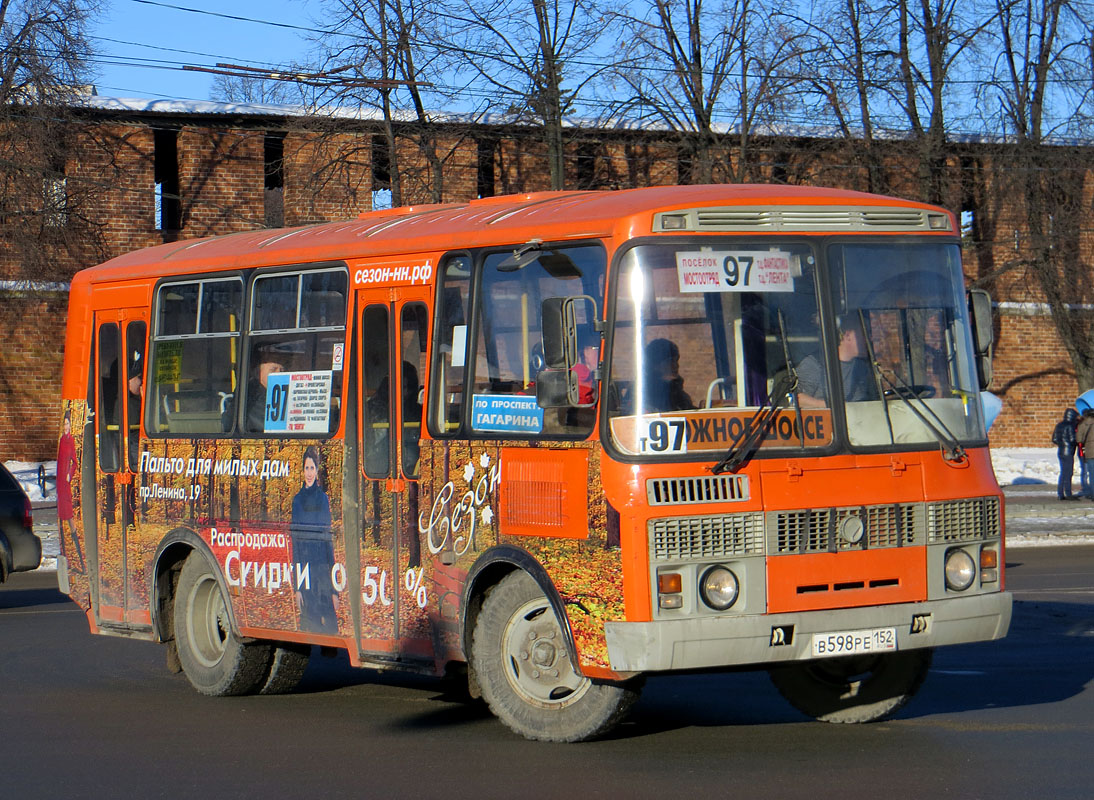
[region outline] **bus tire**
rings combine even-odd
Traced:
[[[768,670],[772,681],[782,696],[799,711],[818,720],[831,723],[864,723],[882,720],[894,714],[912,698],[925,679],[931,662],[932,651],[929,647],[883,654],[808,661],[777,666]]]
[[[174,631],[179,660],[186,676],[200,693],[211,696],[227,696],[247,694],[257,689],[266,680],[271,661],[270,645],[266,643],[243,643],[232,629],[227,600],[213,571],[205,557],[196,551],[187,558],[179,576],[174,605]]]
[[[290,643],[282,643],[272,646],[272,654],[268,674],[259,692],[264,695],[285,694],[293,691],[305,674],[310,658],[310,646]]]
[[[638,697],[638,685],[632,682],[624,684],[596,682],[580,674],[571,663],[561,628],[549,602],[533,578],[526,572],[518,570],[509,574],[488,592],[475,625],[472,639],[471,660],[483,696],[491,710],[507,727],[529,739],[562,742],[584,741],[606,733],[623,718]]]

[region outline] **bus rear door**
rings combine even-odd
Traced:
[[[146,603],[133,597],[130,571],[138,566],[129,541],[128,529],[134,524],[136,505],[134,477],[138,474],[140,458],[139,445],[147,328],[146,309],[97,311],[95,317],[97,350],[96,355],[96,494],[99,620],[105,623],[149,625],[150,621]]]
[[[430,591],[423,570],[418,524],[417,492],[418,444],[421,428],[421,400],[427,331],[426,290],[414,290],[422,299],[384,289],[362,292],[359,296],[360,319],[358,338],[362,407],[359,445],[362,465],[361,530],[358,539],[361,549],[361,647],[364,652],[391,651],[390,640],[404,640],[396,648],[401,656],[430,657],[429,629],[425,617]]]

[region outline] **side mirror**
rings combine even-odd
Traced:
[[[580,397],[579,385],[576,374],[570,368],[565,369],[546,369],[539,372],[536,377],[536,386],[537,404],[542,408],[552,408],[569,407],[578,405]]]
[[[541,308],[543,348],[547,368],[570,370],[577,362],[577,328],[574,299],[570,297],[555,297],[543,299]]]
[[[994,333],[992,323],[992,305],[990,295],[984,290],[974,289],[968,291],[968,301],[976,363],[981,390],[986,390],[990,385],[993,377],[992,356],[992,348],[994,340]]]

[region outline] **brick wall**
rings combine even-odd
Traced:
[[[1005,308],[1001,311],[997,337],[994,380],[991,390],[1003,399],[1003,409],[989,435],[993,446],[1020,447],[1051,447],[1052,427],[1062,418],[1064,409],[1074,402],[1080,391],[1071,362],[1063,348],[1052,322],[1046,313],[1023,313]]]
[[[81,122],[76,138],[81,143],[65,168],[71,184],[90,188],[83,239],[52,257],[62,276],[130,250],[177,239],[221,234],[263,226],[265,218],[265,138],[269,129],[284,137],[281,199],[287,226],[353,217],[372,206],[372,144],[380,129],[321,131],[280,118],[226,120],[225,116],[116,115]],[[0,426],[0,459],[48,459],[54,456],[65,297],[56,294],[30,298],[6,294],[0,307],[0,334],[5,342],[0,373],[0,398],[9,412]],[[991,434],[997,446],[1046,446],[1053,425],[1080,388],[1049,317],[1020,313],[1005,305],[998,316],[994,391],[1004,399],[1004,409]],[[939,190],[952,210],[976,208],[978,240],[966,250],[966,267],[974,280],[1028,254],[1020,197],[1008,173],[1009,157],[997,148],[955,145]],[[550,188],[542,138],[526,128],[435,128],[434,150],[443,167],[440,200],[451,203],[480,195],[538,191]],[[574,188],[622,188],[670,184],[681,179],[677,140],[662,134],[627,131],[569,131],[566,182]],[[798,139],[753,140],[753,179],[870,190],[869,171],[845,142]],[[157,228],[154,154],[156,129],[176,129],[182,230],[164,232]],[[877,144],[881,192],[912,197],[920,192],[917,163],[901,143]],[[413,137],[398,139],[405,203],[429,203],[435,198],[436,175]],[[1094,199],[1094,152],[1094,148],[1060,155],[1073,170],[1074,191],[1087,218]],[[1027,274],[1017,269],[989,282],[997,300],[1032,303],[1044,299]],[[1094,228],[1076,225],[1077,273],[1094,283]],[[27,277],[21,269],[0,237],[0,277]],[[480,186],[483,153],[492,155],[493,186]],[[728,148],[724,173],[732,171],[735,152]],[[481,151],[478,138],[485,133],[495,145]]]
[[[55,458],[60,427],[59,408],[60,377],[67,298],[67,293],[50,293],[31,298],[11,292],[0,292],[0,329],[3,333],[3,346],[0,350],[0,401],[6,412],[0,416],[0,460],[51,460]]]

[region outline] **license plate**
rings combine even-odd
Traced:
[[[812,657],[829,657],[889,651],[895,651],[897,647],[895,628],[879,628],[851,631],[846,631],[812,634]]]

